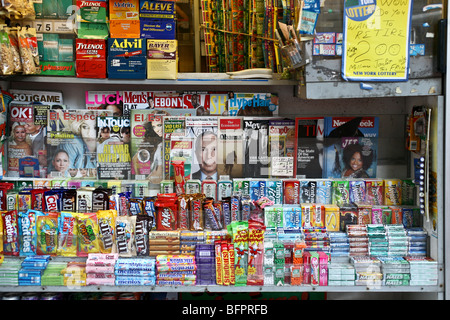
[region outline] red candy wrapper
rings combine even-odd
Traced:
[[[185,178],[184,161],[178,160],[176,161],[172,161],[171,163],[174,169],[174,177],[175,183],[174,183],[176,195],[180,195],[185,193]]]
[[[3,231],[3,255],[19,256],[20,249],[19,244],[19,231],[18,218],[18,214],[16,210],[6,211],[1,213],[1,216],[3,228],[2,233]]]
[[[189,228],[192,231],[200,231],[204,230],[203,208],[202,205],[204,198],[205,198],[203,194],[199,193],[191,195],[190,205],[190,209]]]
[[[183,230],[189,230],[189,202],[190,196],[188,195],[182,194],[178,196],[178,229]]]
[[[170,194],[159,194],[155,203],[156,211],[157,215],[156,226],[157,230],[162,231],[176,230],[178,226],[178,217],[177,210],[178,212],[177,196],[174,192]]]

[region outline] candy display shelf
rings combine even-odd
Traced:
[[[356,286],[313,286],[309,285],[297,286],[230,286],[208,285],[197,285],[195,286],[81,286],[77,287],[53,286],[6,286],[0,287],[0,292],[414,292],[443,292],[443,288],[438,286],[380,286],[376,287]]]

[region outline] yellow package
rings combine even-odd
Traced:
[[[117,210],[99,210],[97,213],[97,217],[99,229],[99,235],[100,253],[110,253],[115,252],[115,241],[114,237],[115,233],[115,220],[117,216]]]
[[[96,213],[79,213],[77,216],[78,240],[78,247],[77,256],[83,257],[87,257],[89,253],[100,253],[99,238],[98,240],[99,231]]]
[[[39,212],[36,216],[36,226],[37,242],[37,246],[36,251],[38,255],[48,255],[55,256],[57,253],[57,244],[58,240],[57,236],[58,232],[58,213],[54,212],[50,212],[46,213]]]
[[[58,248],[57,252],[59,256],[76,257],[77,255],[77,244],[78,238],[77,219],[75,214],[71,212],[61,212],[60,216],[60,220],[58,238]]]

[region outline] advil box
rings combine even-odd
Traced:
[[[146,43],[144,39],[136,38],[138,39],[122,38],[108,38],[108,78],[117,79],[146,79],[146,67],[147,63],[146,52]]]
[[[140,37],[150,39],[157,39],[174,40],[176,39],[175,34],[176,28],[175,19],[141,19],[140,24]]]
[[[84,78],[106,78],[106,41],[99,39],[82,39],[76,38],[76,73],[77,77]]]

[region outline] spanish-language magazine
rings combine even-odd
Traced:
[[[48,178],[63,178],[67,177],[76,178],[86,178],[97,179],[97,118],[103,116],[112,116],[112,111],[103,110],[68,109],[64,110],[48,110],[47,134]]]

